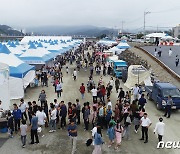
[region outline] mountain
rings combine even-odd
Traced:
[[[32,33],[32,32],[36,35],[69,35],[74,36],[72,35],[81,36],[85,36],[92,37],[92,36],[96,37],[101,35],[104,34],[108,35],[117,34],[117,30],[112,29],[103,27],[90,26],[86,25],[88,26],[52,26],[34,27],[28,28],[26,29],[27,33]]]
[[[6,25],[0,25],[0,35],[7,35],[12,36],[16,36],[25,35],[23,33],[10,27]]]

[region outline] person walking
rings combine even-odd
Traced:
[[[142,94],[140,100],[139,98],[138,104],[140,108],[144,108],[146,103],[147,103],[146,98],[145,100],[144,94]]]
[[[179,61],[178,55],[176,55],[175,64],[177,68],[179,64],[180,59]]]
[[[94,85],[93,88],[91,91],[93,98],[93,103],[97,103],[97,90]]]
[[[71,154],[73,154],[78,150],[76,149],[77,143],[77,125],[76,125],[74,120],[72,119],[71,118],[70,123],[67,130],[68,130],[68,132],[70,139],[71,142],[73,147],[72,146],[72,150]]]
[[[170,47],[169,52],[169,57],[171,57],[173,52]]]
[[[160,58],[162,54],[162,50],[160,46],[158,53],[158,54]]]
[[[93,138],[94,136],[94,149],[92,153],[93,154],[102,154],[102,150],[100,149],[103,147],[101,147],[104,142],[102,138],[101,127],[97,127],[97,131],[95,132]]]
[[[46,101],[46,95],[45,90],[42,90],[40,94],[39,93],[39,97],[38,101],[42,102],[41,103],[41,107],[44,107],[44,105]]]
[[[73,74],[74,82],[77,78],[77,73],[76,69],[74,69]]]
[[[124,122],[125,120],[124,125],[124,130],[123,137],[125,138],[126,136],[127,140],[130,140],[130,129],[132,121],[132,116],[130,115],[130,111],[128,108],[128,112],[125,114],[127,114],[124,118]]]
[[[85,88],[84,83],[82,83],[79,90],[81,94],[82,99],[84,99],[85,92]]]
[[[133,92],[134,100],[137,100],[139,97],[139,88],[137,84],[136,83],[134,89],[133,87]]]
[[[157,122],[154,130],[154,134],[157,133],[159,142],[161,142],[164,135],[165,123],[164,125],[163,119],[161,116],[159,119],[159,122]]]
[[[34,138],[35,137],[36,138],[36,142],[35,143],[39,144],[37,143],[39,143],[38,133],[37,135],[38,123],[38,117],[36,117],[34,112],[32,112],[31,126],[31,143],[29,144],[34,144]]]
[[[77,123],[79,126],[80,122],[80,115],[81,109],[81,105],[78,98],[77,100],[76,98],[76,104],[77,118]]]
[[[11,112],[8,112],[8,114],[7,121],[8,119],[7,126],[10,139],[11,138],[13,138],[14,126],[14,120],[12,115]]]
[[[104,111],[102,103],[100,103],[99,107],[98,118],[98,122],[101,127],[101,129],[103,129],[104,119]]]
[[[24,99],[21,99],[20,102],[21,102],[19,106],[19,108],[21,111],[22,117],[21,115],[22,120],[24,120],[24,116],[27,121],[27,116],[26,112],[27,110],[27,106],[25,102],[24,103]]]
[[[25,148],[26,142],[27,128],[26,121],[24,120],[22,120],[22,125],[20,127],[21,135],[22,147]]]
[[[165,117],[167,116],[167,118],[170,118],[171,114],[171,108],[173,105],[173,101],[171,95],[170,96],[169,94],[168,99],[166,103],[165,110],[164,118]]]
[[[59,82],[61,81],[59,81],[56,86],[56,88],[57,98],[61,97],[62,89],[62,84]]]
[[[14,108],[12,115],[13,114],[14,121],[15,129],[16,133],[20,128],[20,121],[22,116],[20,108],[19,110],[17,104],[13,104]],[[17,127],[18,127],[18,128],[17,129]]]
[[[83,115],[84,120],[85,130],[87,131],[89,127],[88,128],[89,124],[89,119],[90,111],[88,107],[88,105],[85,106],[84,115],[83,113],[84,117]]]
[[[109,123],[109,127],[107,131],[107,134],[109,138],[109,143],[108,147],[110,148],[114,142],[115,136],[115,131],[113,125],[113,123]]]
[[[57,116],[55,115],[57,115],[57,111],[55,107],[56,106],[52,104],[51,107],[52,111],[50,113],[50,129],[49,133],[55,132],[56,130],[56,120]]]
[[[43,132],[42,134],[45,123],[46,120],[47,122],[47,118],[46,115],[43,111],[42,106],[41,108],[39,105],[38,110],[36,113],[36,117],[38,117],[38,126],[41,127],[41,133],[43,138],[44,136],[44,135]]]
[[[115,85],[116,90],[117,94],[120,86],[120,80],[117,78],[116,77],[115,84]]]
[[[107,107],[105,121],[106,119],[106,128],[108,128],[109,124],[110,121],[112,116],[112,112],[111,105],[108,105]]]
[[[120,91],[118,96],[119,100],[120,100],[124,99],[125,95],[125,93],[123,89],[124,88],[120,88]]]
[[[118,120],[115,128],[115,135],[116,141],[115,150],[118,150],[118,148],[121,144],[122,138],[123,128],[120,122],[120,120]]]
[[[65,104],[64,105],[64,101],[61,101],[60,106],[60,110],[61,124],[61,129],[63,129],[66,125],[66,120],[67,112],[67,108]]]
[[[155,47],[154,54],[155,58],[157,55],[157,49]]]
[[[148,143],[148,130],[152,123],[150,119],[147,117],[147,113],[144,113],[144,115],[141,119],[140,122],[142,129],[142,138],[139,140],[144,140],[144,136],[145,134],[145,139],[144,143]]]

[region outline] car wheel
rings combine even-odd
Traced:
[[[161,110],[161,106],[160,108],[158,101],[156,105],[157,109],[157,110]]]
[[[151,100],[151,98],[148,92],[147,96],[148,100]]]

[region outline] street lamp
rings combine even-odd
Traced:
[[[152,13],[148,11],[144,11],[144,35],[145,33],[146,21],[146,15]]]

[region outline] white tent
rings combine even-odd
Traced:
[[[145,68],[141,65],[131,65],[130,67],[129,65],[128,72],[128,77],[126,83],[124,84],[127,88],[132,89],[130,88],[134,87],[135,84],[138,84],[139,81],[139,84],[146,83],[151,83],[150,80],[151,82],[150,76],[150,72]]]
[[[28,43],[30,41],[34,41],[47,40],[47,41],[52,40],[52,41],[57,40],[63,40],[68,41],[66,40],[70,40],[73,38],[70,36],[25,36],[21,41],[21,43]]]
[[[108,59],[108,61],[111,61],[118,60],[118,56],[114,55],[113,56],[109,56]]]
[[[3,63],[0,63],[0,99],[2,102],[2,107],[4,110],[8,110],[10,105],[10,98],[9,83],[9,66]]]
[[[30,82],[32,82],[35,77],[35,72],[34,67],[27,64],[22,61],[9,51],[5,45],[0,49],[0,62],[8,65],[10,70],[9,73],[10,75],[9,80],[10,98],[11,99],[18,99],[24,97],[24,89],[28,86]]]

